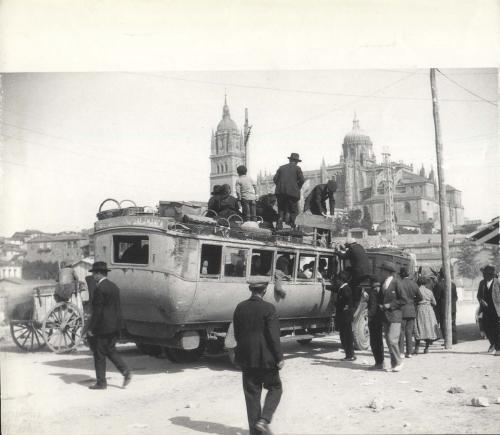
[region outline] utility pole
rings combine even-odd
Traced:
[[[430,72],[430,79],[432,98],[434,123],[438,179],[439,202],[441,230],[442,260],[445,282],[445,335],[444,339],[445,343],[445,349],[452,349],[452,332],[451,328],[452,324],[451,313],[451,284],[450,261],[448,239],[448,211],[446,197],[446,189],[443,165],[443,151],[441,135],[441,130],[439,114],[439,108],[435,75],[436,69],[431,67]]]
[[[385,170],[384,201],[386,235],[391,245],[395,245],[395,237],[397,233],[395,221],[394,200],[394,186],[392,170],[390,159],[390,154],[386,148],[382,155],[383,155]]]

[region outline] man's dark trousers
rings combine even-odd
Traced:
[[[406,355],[410,355],[413,350],[413,344],[412,342],[413,338],[413,334],[415,323],[415,318],[411,317],[412,318],[403,318],[401,325],[401,332],[399,342],[400,353],[404,353],[404,342],[406,339]]]
[[[339,332],[341,344],[345,352],[346,358],[350,358],[354,356],[354,345],[353,340],[352,323],[344,323],[339,326]]]
[[[120,356],[115,347],[117,340],[117,336],[116,332],[111,334],[110,334],[89,337],[89,343],[93,352],[97,380],[97,384],[102,385],[106,385],[106,356],[114,364],[121,374],[125,376],[129,371],[128,367]]]
[[[246,368],[243,371],[243,386],[246,403],[248,419],[250,430],[250,435],[259,435],[261,432],[254,427],[256,423],[261,417],[270,423],[279,403],[282,393],[282,385],[278,369]],[[263,408],[261,408],[261,401],[262,385],[268,391],[266,395]]]
[[[370,344],[373,356],[375,360],[375,364],[382,365],[384,361],[384,354],[383,331],[383,324],[382,320],[374,318],[376,319],[369,320],[368,324],[370,335]]]
[[[498,316],[487,313],[483,313],[483,325],[485,334],[489,341],[491,346],[494,346],[496,351],[500,351],[500,319]]]

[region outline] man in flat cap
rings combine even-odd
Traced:
[[[278,316],[274,305],[263,300],[268,285],[267,281],[258,280],[249,282],[249,288],[252,293],[250,298],[238,304],[233,315],[234,334],[237,345],[235,351],[236,362],[241,366],[243,377],[243,387],[246,404],[250,435],[256,435],[268,432],[268,426],[279,403],[282,393],[282,386],[279,371],[284,364],[280,341],[280,329]],[[262,409],[261,407],[261,398],[262,388],[268,389]]]
[[[288,157],[289,163],[279,167],[273,179],[276,186],[275,192],[277,199],[279,215],[278,229],[282,229],[283,221],[293,227],[295,226],[295,219],[298,214],[298,202],[300,198],[300,192],[305,180],[301,168],[297,165],[301,161],[298,153],[293,153]]]
[[[385,316],[384,321],[384,332],[391,359],[392,372],[399,372],[403,366],[403,360],[400,353],[399,346],[399,339],[401,330],[402,314],[402,307],[407,303],[403,293],[398,279],[395,275],[396,270],[394,263],[385,260],[380,267],[380,274],[382,285],[381,289],[383,296],[383,300],[380,309],[382,309]]]
[[[480,304],[480,309],[482,313],[483,325],[485,333],[490,343],[490,347],[488,352],[494,352],[494,356],[500,356],[500,285],[496,273],[495,267],[488,265],[481,269],[484,279],[480,282],[477,294],[477,298]]]
[[[130,370],[118,353],[115,347],[121,328],[121,311],[119,290],[117,286],[106,277],[109,271],[106,262],[96,261],[90,270],[96,284],[92,299],[92,314],[90,319],[87,333],[90,346],[93,352],[96,375],[96,383],[88,388],[96,390],[102,390],[107,388],[106,371],[106,356],[113,363],[123,376],[123,385],[124,389],[131,381],[131,374]]]

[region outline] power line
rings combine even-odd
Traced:
[[[264,90],[278,92],[282,92],[306,94],[345,97],[355,97],[397,100],[420,101],[430,101],[430,98],[414,97],[382,96],[383,95],[378,96],[370,94],[358,94],[334,92],[320,91],[299,89],[271,87],[270,86],[250,85],[240,84],[228,82],[220,82],[205,80],[183,78],[163,75],[164,74],[144,73],[127,72],[122,74],[153,77],[176,81],[191,82],[196,83],[207,84],[215,86],[232,87]],[[477,103],[482,101],[468,99],[442,99],[439,101],[454,102],[470,102]],[[410,75],[415,75],[419,71],[413,71]]]
[[[470,94],[486,102],[495,106],[497,106],[497,103],[493,101],[485,99],[485,98],[475,93],[461,84],[442,72],[438,68],[437,71],[451,82],[453,83]]]
[[[339,105],[332,109],[326,112],[323,112],[313,117],[311,117],[296,124],[291,125],[277,129],[267,131],[261,134],[267,134],[279,131],[286,130],[297,127],[309,122],[320,118],[326,116],[343,108],[350,105],[355,104],[364,99],[366,97],[360,97],[355,100]],[[415,71],[406,75],[406,76],[388,84],[372,92],[371,95],[381,92],[415,75],[416,73]]]

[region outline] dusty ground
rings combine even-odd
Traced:
[[[285,344],[286,364],[282,372],[284,394],[272,426],[275,434],[384,433],[500,433],[500,404],[478,409],[469,405],[472,396],[485,396],[492,402],[500,395],[500,358],[486,354],[487,342],[480,339],[474,321],[474,305],[466,302],[459,307],[459,331],[461,342],[450,351],[443,350],[440,341],[433,345],[430,353],[407,360],[401,373],[370,372],[365,369],[373,362],[369,352],[359,352],[356,363],[343,363],[337,335],[316,341],[307,347],[292,343]],[[94,381],[93,360],[86,347],[73,354],[58,355],[44,351],[32,354],[18,352],[8,337],[2,340],[1,368],[2,396],[2,434],[7,435],[30,434],[43,435],[76,434],[191,434],[202,433],[223,435],[248,434],[240,372],[233,369],[225,357],[207,357],[195,364],[177,365],[165,360],[144,356],[132,345],[120,346],[121,352],[134,371],[135,376],[127,390],[120,389],[122,378],[114,368],[108,371],[109,388],[105,391],[91,391],[86,387]],[[366,407],[376,397],[383,399],[384,408],[378,412]],[[465,392],[461,394],[446,393],[451,386],[460,386]]]

